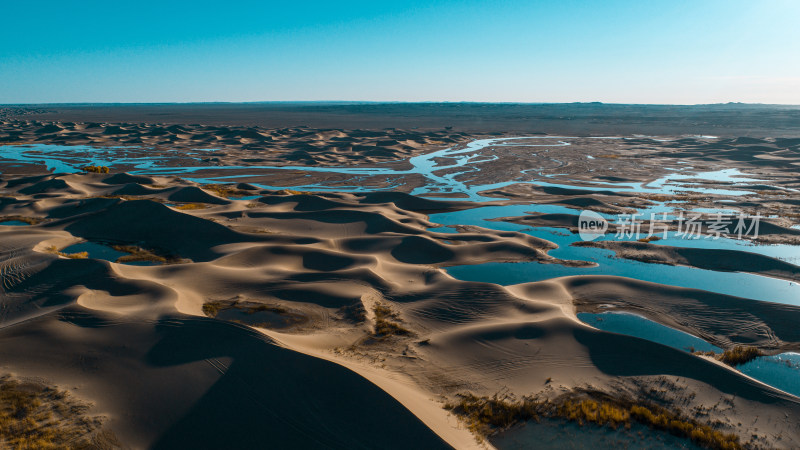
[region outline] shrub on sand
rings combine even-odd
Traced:
[[[693,347],[689,349],[692,354],[712,357],[724,363],[734,367],[748,362],[760,356],[765,355],[762,351],[754,347],[736,345],[731,349],[725,350],[722,354],[718,354],[712,351],[695,351]]]
[[[89,165],[91,166],[85,166],[80,169],[83,171],[89,173],[106,173],[106,174],[110,172],[109,168],[105,166],[95,166]]]
[[[367,317],[367,312],[362,302],[359,300],[350,305],[347,305],[340,308],[339,311],[342,315],[344,319],[355,323],[361,323],[365,321]]]
[[[398,314],[392,310],[389,306],[380,303],[376,303],[373,309],[375,316],[374,336],[379,337],[386,337],[396,335],[406,335],[411,334],[409,330],[403,327],[397,322],[401,320]]]
[[[176,209],[183,210],[191,210],[204,209],[208,206],[202,203],[188,203],[176,206]]]
[[[112,245],[112,249],[129,254],[117,258],[116,262],[120,263],[131,262],[137,262],[148,261],[153,262],[166,263],[167,259],[152,252],[136,246],[124,245]]]
[[[41,223],[44,219],[32,217],[16,215],[10,216],[4,216],[0,217],[0,225],[3,222],[13,221],[17,221],[26,223],[30,225],[35,225]]]
[[[740,365],[750,361],[764,354],[760,350],[754,347],[744,346],[736,346],[732,349],[726,350],[719,356],[719,360],[729,365],[734,366]]]
[[[496,395],[492,397],[479,397],[472,394],[460,394],[457,402],[445,404],[444,407],[464,419],[472,432],[482,437],[504,430],[518,423],[533,420],[538,420],[539,416],[538,409],[538,402],[526,397],[519,402],[509,397],[500,397]]]
[[[241,196],[245,196],[251,193],[250,192],[243,190],[238,189],[230,185],[216,184],[207,184],[202,186],[203,189],[210,191],[217,195],[221,197]]]
[[[614,398],[603,393],[571,392],[553,400],[539,400],[534,397],[527,397],[517,400],[510,396],[479,397],[472,394],[460,394],[456,403],[448,403],[444,407],[462,418],[471,430],[481,438],[506,429],[516,424],[530,420],[539,421],[541,417],[556,419],[563,419],[583,425],[608,426],[615,429],[621,426],[628,428],[634,422],[691,440],[696,444],[708,448],[726,450],[737,450],[743,448],[737,435],[717,430],[708,425],[653,404],[642,404],[630,400]]]
[[[67,253],[59,251],[56,246],[51,246],[47,248],[48,252],[64,257],[72,259],[87,259],[89,255],[88,256],[88,252]]]
[[[121,448],[121,445],[112,432],[102,429],[102,421],[98,418],[85,415],[90,406],[71,397],[69,393],[35,382],[16,380],[6,375],[0,378],[0,448],[29,449],[58,449],[65,448],[88,449],[106,449]]]
[[[218,314],[221,309],[224,309],[225,304],[224,306],[223,302],[217,301],[208,302],[202,305],[202,309],[203,313],[207,316],[213,318]]]

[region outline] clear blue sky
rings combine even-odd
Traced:
[[[800,0],[684,0],[418,1],[203,1],[59,1],[5,1],[0,8],[0,103],[87,102],[283,101],[292,100],[457,101],[670,103],[687,104],[736,101],[747,102],[800,104]]]

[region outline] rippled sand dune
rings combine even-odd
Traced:
[[[177,446],[386,448],[491,447],[469,420],[446,409],[466,395],[559,402],[565,398],[619,399],[667,408],[686,420],[737,436],[741,445],[791,448],[800,445],[799,397],[753,379],[712,355],[696,354],[637,337],[600,330],[579,320],[576,314],[611,310],[631,312],[701,338],[725,350],[742,344],[770,353],[800,350],[800,307],[788,301],[762,301],[700,289],[665,285],[622,276],[581,274],[506,285],[455,278],[447,268],[490,264],[588,271],[607,264],[603,259],[560,257],[557,241],[530,234],[530,226],[568,235],[581,208],[614,214],[660,205],[694,195],[693,206],[704,207],[735,195],[743,208],[765,207],[781,215],[765,221],[765,240],[792,248],[797,179],[791,180],[799,141],[771,139],[729,141],[675,138],[661,145],[651,140],[618,142],[572,141],[571,155],[565,147],[490,146],[494,159],[484,154],[450,170],[445,162],[471,153],[440,153],[439,180],[466,188],[424,193],[437,199],[377,188],[346,192],[331,181],[328,192],[276,189],[265,172],[234,183],[210,184],[165,174],[125,173],[126,162],[106,173],[46,173],[34,159],[4,160],[0,177],[0,355],[4,373],[43,380],[92,405],[87,411],[125,447],[173,448]],[[425,186],[424,173],[409,171],[411,155],[425,155],[451,144],[463,150],[467,134],[389,131],[365,133],[297,128],[270,132],[233,127],[136,125],[45,124],[15,121],[0,132],[3,142],[55,144],[131,144],[182,149],[213,142],[221,147],[220,166],[243,164],[247,150],[276,148],[270,162],[296,166],[293,154],[306,151],[316,165],[388,164],[408,181],[406,192]],[[649,242],[602,240],[570,247],[574,252],[614,250],[617,257],[654,267],[684,266],[731,274],[766,275],[783,283],[797,283],[798,265],[782,257],[720,248],[692,249]],[[755,177],[755,166],[777,168],[771,179],[742,183],[687,178],[668,181],[695,193],[655,193],[642,188],[665,174],[634,160],[639,155],[659,161],[728,159]],[[530,170],[553,171],[538,184],[517,177],[526,160]],[[617,166],[588,173],[586,154]],[[303,180],[302,186],[327,183],[325,171]],[[443,229],[433,218],[450,214],[455,220]],[[499,187],[483,180],[493,173],[507,182]],[[600,180],[609,183],[607,189],[583,189]],[[536,213],[537,204],[562,209]],[[138,134],[139,143],[114,140]],[[347,140],[347,157],[335,157]],[[480,212],[485,206],[497,208],[495,215]],[[501,223],[509,229],[491,229],[491,223]]]

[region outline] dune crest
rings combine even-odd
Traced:
[[[300,193],[251,189],[257,200],[240,201],[223,197],[223,192],[175,178],[99,174],[55,175],[35,178],[5,178],[1,187],[17,201],[2,204],[1,214],[37,218],[39,225],[2,228],[3,323],[0,353],[8,365],[62,383],[74,383],[110,417],[108,424],[125,443],[159,448],[171,446],[191,428],[211,428],[240,445],[255,445],[257,436],[235,430],[271,418],[268,442],[279,445],[380,446],[386,439],[415,446],[467,448],[485,446],[442,405],[464,391],[490,396],[498,392],[549,397],[584,388],[637,397],[668,382],[662,400],[687,411],[702,407],[708,419],[759,444],[800,444],[800,434],[784,416],[800,413],[800,400],[756,381],[718,362],[641,339],[600,331],[578,321],[574,314],[612,304],[727,346],[746,340],[768,350],[800,349],[800,338],[784,320],[798,308],[740,299],[612,277],[570,277],[507,287],[453,279],[443,267],[498,261],[582,265],[548,255],[555,244],[520,233],[463,226],[458,233],[438,233],[426,214],[467,209],[475,205],[457,201],[435,201],[397,193]],[[85,241],[119,252],[147,252],[158,258],[145,265],[101,259],[91,246],[88,259],[75,259],[61,255],[70,244]],[[712,317],[735,310],[740,322],[713,322]],[[196,435],[197,442],[221,442],[205,430]],[[157,398],[168,398],[157,417],[151,417]],[[357,434],[350,423],[361,423],[366,410],[372,416]],[[71,188],[49,192],[50,185],[67,185]],[[219,422],[232,409],[236,420]],[[736,333],[737,326],[748,326],[752,333]],[[330,426],[319,428],[323,416]]]

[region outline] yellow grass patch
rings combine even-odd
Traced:
[[[106,449],[122,448],[114,433],[102,429],[102,418],[86,416],[90,405],[72,398],[68,392],[52,388],[40,383],[16,380],[7,375],[0,377],[0,448],[27,449]]]
[[[657,405],[641,404],[628,400],[614,399],[606,395],[597,394],[599,398],[572,393],[553,400],[539,400],[533,397],[525,397],[519,400],[509,396],[478,397],[472,394],[460,394],[456,402],[445,404],[444,407],[460,417],[466,423],[470,430],[481,438],[506,429],[518,423],[533,420],[539,421],[543,417],[554,419],[563,419],[583,425],[607,426],[614,429],[622,426],[629,429],[633,422],[664,431],[690,440],[696,444],[707,448],[728,450],[743,449],[739,437],[731,433],[725,433]]]
[[[192,210],[203,209],[207,208],[207,205],[202,203],[186,203],[188,204],[184,204],[177,206],[176,205],[176,209],[183,210]]]
[[[52,253],[60,256],[65,257],[72,259],[84,259],[88,258],[88,252],[66,253],[59,251],[56,246],[51,246],[46,249],[49,253]]]
[[[81,168],[81,170],[88,173],[109,173],[110,171],[108,167],[104,166],[85,166]]]

